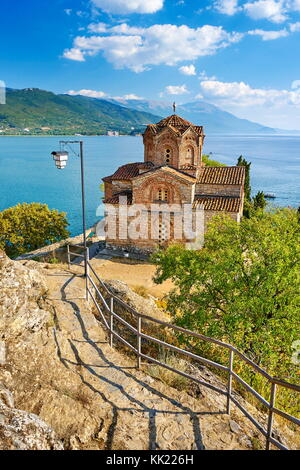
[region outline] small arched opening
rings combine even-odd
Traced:
[[[164,202],[168,202],[169,198],[169,193],[168,189],[163,188],[159,188],[157,192],[156,199],[158,201]]]
[[[185,164],[192,165],[194,165],[195,156],[195,152],[193,147],[192,146],[188,146],[186,149],[185,156]]]
[[[164,162],[168,165],[170,165],[172,162],[172,151],[170,147],[166,147],[168,148],[165,148],[164,153]]]

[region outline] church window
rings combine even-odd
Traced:
[[[168,147],[165,151],[165,161],[168,165],[171,161],[171,151]]]
[[[187,148],[186,155],[186,163],[189,164],[194,164],[194,151],[193,147],[188,146],[190,147]]]
[[[168,231],[165,223],[161,222],[159,225],[159,244],[163,244],[168,238]]]
[[[168,201],[168,197],[169,193],[168,190],[163,189],[159,189],[158,192],[158,201],[164,201],[164,202]]]

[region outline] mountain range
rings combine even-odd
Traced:
[[[134,129],[141,132],[148,123],[157,121],[161,118],[150,113],[132,109],[104,100],[80,96],[58,95],[51,92],[33,88],[20,90],[7,89],[6,96],[6,104],[0,106],[0,134],[73,134],[77,133],[86,135],[97,134],[104,134],[109,130],[117,130],[127,135]]]
[[[176,113],[182,117],[197,125],[203,125],[205,129],[206,134],[230,134],[235,135],[239,134],[243,135],[248,134],[300,134],[300,131],[289,131],[267,127],[257,123],[244,119],[239,118],[232,114],[223,110],[216,106],[206,102],[200,100],[176,106]],[[172,113],[172,103],[161,101],[154,101],[131,99],[129,100],[121,99],[111,101],[111,102],[120,104],[126,107],[162,116],[166,116]]]
[[[0,106],[0,134],[38,134],[97,135],[105,134],[110,130],[115,130],[123,134],[135,134],[143,132],[147,124],[157,122],[162,118],[173,113],[172,104],[164,101],[154,101],[139,99],[98,99],[77,95],[57,94],[35,88],[29,88],[21,90],[7,89],[6,98],[6,104]],[[196,101],[177,106],[176,113],[197,125],[203,125],[207,134],[294,134],[298,131],[283,131],[265,126],[245,119],[241,119],[211,104],[201,101]]]

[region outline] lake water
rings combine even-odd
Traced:
[[[0,210],[13,206],[20,202],[40,202],[48,204],[52,208],[67,212],[72,236],[81,233],[81,207],[80,162],[78,157],[74,155],[70,156],[67,168],[63,170],[57,170],[50,154],[54,150],[59,150],[59,137],[0,137]],[[212,158],[233,166],[241,153],[246,159],[252,162],[251,172],[253,194],[259,190],[276,193],[276,205],[298,207],[300,203],[300,136],[206,136],[204,153],[212,152]],[[112,174],[118,166],[130,162],[143,161],[143,146],[141,137],[84,137],[86,180],[87,225],[91,227],[97,219],[96,211],[101,201],[100,185],[102,177]],[[74,150],[78,151],[77,146],[73,145]]]

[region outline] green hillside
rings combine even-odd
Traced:
[[[51,92],[35,89],[13,90],[7,89],[6,104],[0,106],[0,128],[1,134],[73,134],[77,133],[86,135],[93,134],[104,134],[109,130],[115,130],[125,134],[133,132],[141,132],[148,123],[155,122],[161,118],[150,113],[129,109],[107,101],[80,96],[58,95]]]

